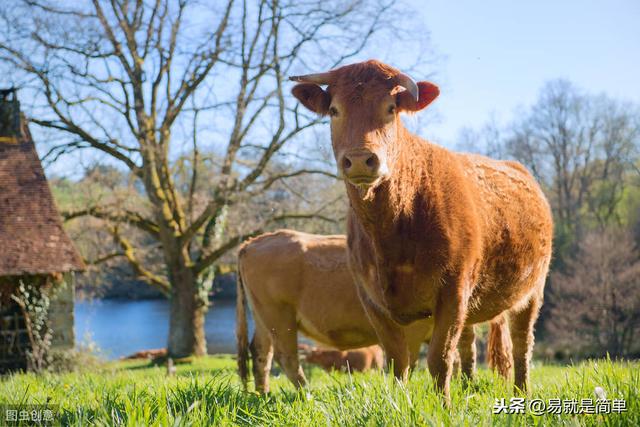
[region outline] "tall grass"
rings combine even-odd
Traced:
[[[532,371],[532,389],[527,399],[595,399],[594,388],[602,387],[608,399],[626,399],[627,411],[620,414],[549,414],[538,416],[531,414],[492,414],[495,399],[505,397],[507,404],[514,395],[511,385],[483,368],[471,384],[457,378],[452,382],[450,408],[444,407],[440,398],[434,393],[433,384],[427,370],[421,369],[415,371],[407,385],[400,384],[393,377],[383,373],[352,374],[326,373],[318,369],[307,370],[311,386],[298,393],[283,375],[275,375],[272,381],[272,393],[264,397],[241,390],[235,371],[234,360],[228,356],[200,358],[190,365],[179,365],[176,376],[166,377],[166,368],[150,366],[142,362],[120,362],[107,365],[96,371],[61,374],[17,374],[0,379],[0,404],[24,405],[49,403],[60,405],[56,419],[63,425],[265,425],[338,426],[427,425],[435,426],[546,425],[594,425],[621,426],[640,425],[640,406],[638,402],[638,390],[640,386],[640,364],[636,362],[591,361],[572,366],[543,366],[536,363]]]

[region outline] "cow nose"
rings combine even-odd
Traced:
[[[345,177],[357,183],[364,183],[369,182],[377,178],[380,166],[380,162],[378,157],[375,153],[368,151],[360,151],[358,152],[352,152],[344,154],[342,161],[342,169]]]

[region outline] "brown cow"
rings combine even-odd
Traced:
[[[381,369],[383,366],[382,361],[384,357],[381,347],[377,345],[354,350],[344,351],[314,347],[304,344],[299,344],[298,348],[305,355],[304,360],[308,363],[316,364],[328,371],[336,369],[342,369],[347,370],[348,366],[350,371],[363,371],[371,369]],[[510,354],[510,340],[503,349],[504,354],[500,353],[487,354],[488,362],[490,368],[497,371],[502,377],[509,378],[510,372],[511,362],[509,358]],[[453,373],[456,374],[460,372],[460,360],[459,353],[455,352],[454,361]],[[488,349],[497,349],[495,341],[488,343]],[[496,328],[492,327],[490,331],[495,332]],[[489,339],[494,336],[490,334]]]
[[[407,379],[410,339],[404,336],[399,326],[433,315],[435,324],[428,354],[428,365],[438,387],[448,400],[453,352],[460,339],[460,349],[466,349],[473,341],[472,324],[493,319],[505,311],[509,317],[513,344],[516,387],[526,389],[528,381],[528,367],[534,340],[533,329],[542,300],[545,281],[551,256],[552,218],[549,206],[539,186],[523,166],[515,162],[498,161],[477,155],[454,153],[410,133],[403,125],[398,113],[420,111],[439,95],[439,89],[430,82],[417,83],[393,67],[372,60],[342,67],[328,72],[290,78],[301,83],[293,87],[293,94],[303,105],[319,114],[331,116],[331,132],[334,154],[340,171],[344,177],[350,204],[348,219],[348,239],[350,266],[359,284],[363,301],[388,357],[394,359],[396,377]],[[329,85],[325,91],[319,85]]]
[[[256,328],[250,345],[256,391],[269,392],[269,374],[275,346],[276,357],[287,377],[297,386],[305,385],[306,380],[300,367],[297,351],[297,330],[321,344],[341,350],[345,350],[378,344],[379,340],[361,304],[353,278],[348,268],[346,236],[321,236],[287,230],[264,234],[248,241],[241,246],[238,257],[237,329],[239,374],[245,387],[248,375],[247,363],[249,346],[245,301],[245,294],[252,306]],[[431,337],[432,320],[422,320],[401,329],[402,334],[410,338],[413,346],[409,349],[411,365],[417,361],[421,344]],[[490,364],[507,376],[510,368],[508,342],[494,340],[500,348],[492,347]],[[498,321],[490,326],[493,333],[503,335],[507,328]],[[475,353],[468,352],[461,354],[471,368],[475,362]]]
[[[377,370],[382,369],[384,358],[382,348],[378,345],[374,345],[367,347],[344,351],[329,349],[317,348],[313,348],[306,354],[305,358],[306,362],[319,365],[324,369],[328,371],[333,370],[342,370],[348,372],[364,372],[372,369]]]
[[[167,357],[167,348],[162,348],[160,349],[156,349],[142,350],[121,358],[121,359],[125,360],[146,359],[159,359]]]

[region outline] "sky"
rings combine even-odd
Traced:
[[[493,114],[499,122],[509,122],[516,107],[529,105],[536,101],[539,90],[547,80],[559,78],[568,79],[581,89],[597,94],[604,93],[610,96],[640,103],[640,0],[547,0],[509,1],[487,0],[477,1],[411,0],[431,34],[432,48],[444,58],[436,63],[436,75],[431,79],[441,87],[441,96],[434,104],[439,120],[429,125],[427,131],[429,139],[447,145],[455,143],[459,130],[465,126],[480,128]]]
[[[546,81],[559,78],[568,79],[578,87],[591,93],[605,93],[612,97],[640,103],[640,0],[404,0],[413,8],[411,12],[430,34],[428,46],[438,58],[422,72],[416,68],[411,75],[418,80],[427,78],[441,87],[441,96],[429,107],[430,113],[420,115],[426,120],[417,119],[420,134],[437,143],[454,148],[462,127],[479,128],[492,117],[500,123],[506,123],[513,119],[516,108],[533,104]],[[370,47],[361,59],[378,56],[394,65],[413,62],[408,55],[415,55],[415,49],[405,49],[392,43]],[[68,162],[59,162],[49,170],[64,175],[69,173]]]

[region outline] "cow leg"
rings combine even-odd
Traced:
[[[527,391],[529,379],[529,365],[532,354],[534,343],[534,324],[537,319],[541,303],[541,299],[537,294],[532,296],[529,301],[522,310],[509,313],[509,324],[513,348],[513,353],[515,380],[515,388],[525,392]]]
[[[487,342],[487,361],[490,368],[506,379],[509,379],[512,366],[512,344],[507,323],[507,319],[505,315],[500,315],[490,322],[489,332]]]
[[[276,352],[276,356],[280,365],[291,382],[298,388],[304,387],[307,383],[307,381],[299,361],[299,357],[297,351],[297,340],[294,340],[292,346],[289,338],[283,344],[282,350]]]
[[[401,327],[396,324],[378,309],[369,303],[363,302],[363,306],[376,333],[387,358],[387,363],[393,365],[394,376],[404,382],[408,381],[408,377],[410,362],[410,352],[404,332]]]
[[[422,339],[416,338],[410,336],[406,336],[405,340],[406,339],[408,343],[409,355],[409,375],[413,374],[413,371],[417,368],[419,360],[421,347],[422,347]]]
[[[261,313],[264,317],[264,323],[269,326],[275,349],[275,355],[276,359],[291,382],[298,388],[305,386],[307,382],[299,361],[297,342],[297,328],[295,311],[288,306],[273,306],[268,313]]]
[[[466,305],[459,294],[455,282],[447,282],[440,292],[437,306],[435,312],[433,336],[430,343],[427,360],[429,371],[434,378],[437,390],[444,394],[445,402],[449,403],[449,391],[455,352],[464,323]]]
[[[273,356],[273,345],[271,337],[268,331],[260,322],[256,321],[256,331],[251,342],[250,347],[253,365],[253,372],[255,384],[255,389],[260,393],[264,394],[269,392],[269,379]]]
[[[415,341],[410,343],[409,344],[410,366],[411,371],[415,370],[418,364],[422,342],[423,341]]]
[[[469,380],[473,379],[476,368],[476,352],[475,333],[473,325],[468,325],[463,328],[459,341],[458,346],[462,376]]]
[[[427,320],[423,320],[417,321],[403,328],[406,341],[409,347],[410,361],[410,369],[413,370],[417,367],[419,359],[421,347],[424,342],[428,343],[432,334],[433,324],[432,318]]]
[[[454,352],[452,366],[452,376],[460,376],[461,366],[460,354],[457,348],[456,348]]]

